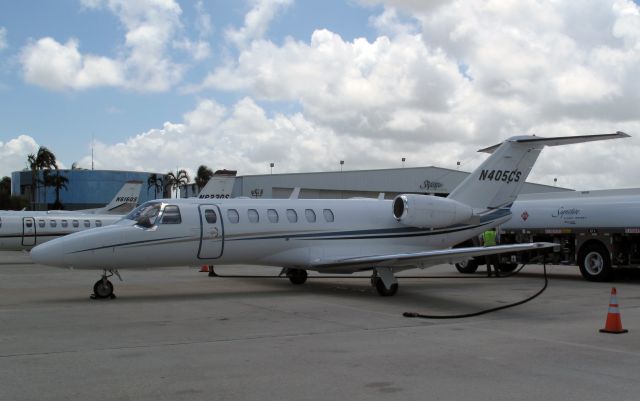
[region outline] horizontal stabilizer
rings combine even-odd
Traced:
[[[528,136],[524,137],[514,137],[507,140],[511,142],[524,143],[529,143],[533,144],[538,143],[545,146],[557,146],[603,140],[625,138],[629,137],[631,136],[618,130],[616,133],[610,134],[587,135],[563,137],[553,137],[549,138],[537,137],[532,137]],[[478,152],[489,153],[493,153],[502,143],[496,145],[478,150]]]

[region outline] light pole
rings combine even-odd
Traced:
[[[342,172],[343,170],[344,160],[340,160],[340,171]]]
[[[272,176],[274,164],[272,161],[270,164],[270,173]]]
[[[403,169],[405,167],[405,163],[406,159],[405,157],[402,157],[402,165]]]

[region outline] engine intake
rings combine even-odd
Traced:
[[[430,195],[404,194],[397,196],[393,202],[393,214],[395,219],[402,224],[409,226],[423,228],[439,228],[470,221],[473,215],[473,209],[468,206],[454,200]]]

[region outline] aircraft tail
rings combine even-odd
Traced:
[[[137,206],[141,189],[142,189],[142,181],[127,181],[122,187],[112,200],[105,207],[95,210],[96,213],[121,214],[125,214],[132,210]]]
[[[479,151],[493,154],[485,161],[449,194],[449,198],[470,206],[475,209],[495,209],[511,204],[519,194],[542,149],[546,146],[554,146],[610,139],[624,138],[630,136],[622,132],[617,132],[613,134],[591,135],[565,137],[545,138],[533,136],[518,136],[510,138],[499,144]]]
[[[216,172],[209,180],[207,183],[199,193],[197,198],[204,199],[226,199],[231,198],[235,181],[235,172],[232,171],[233,174]]]

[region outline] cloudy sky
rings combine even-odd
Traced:
[[[399,168],[403,156],[408,167],[431,165],[472,170],[487,156],[475,151],[517,134],[548,136],[627,132],[634,138],[545,150],[529,180],[579,189],[640,187],[640,6],[631,0],[583,0],[561,1],[523,0],[347,0],[305,1],[285,0],[211,1],[147,0],[20,0],[0,4],[0,176],[25,167],[27,154],[45,145],[55,153],[63,166],[91,167],[91,145],[93,140],[95,168],[164,172],[181,167],[193,172],[200,165],[238,170],[240,175],[269,173],[269,163],[275,163],[274,173],[339,170],[339,160],[345,160],[344,169]]]

